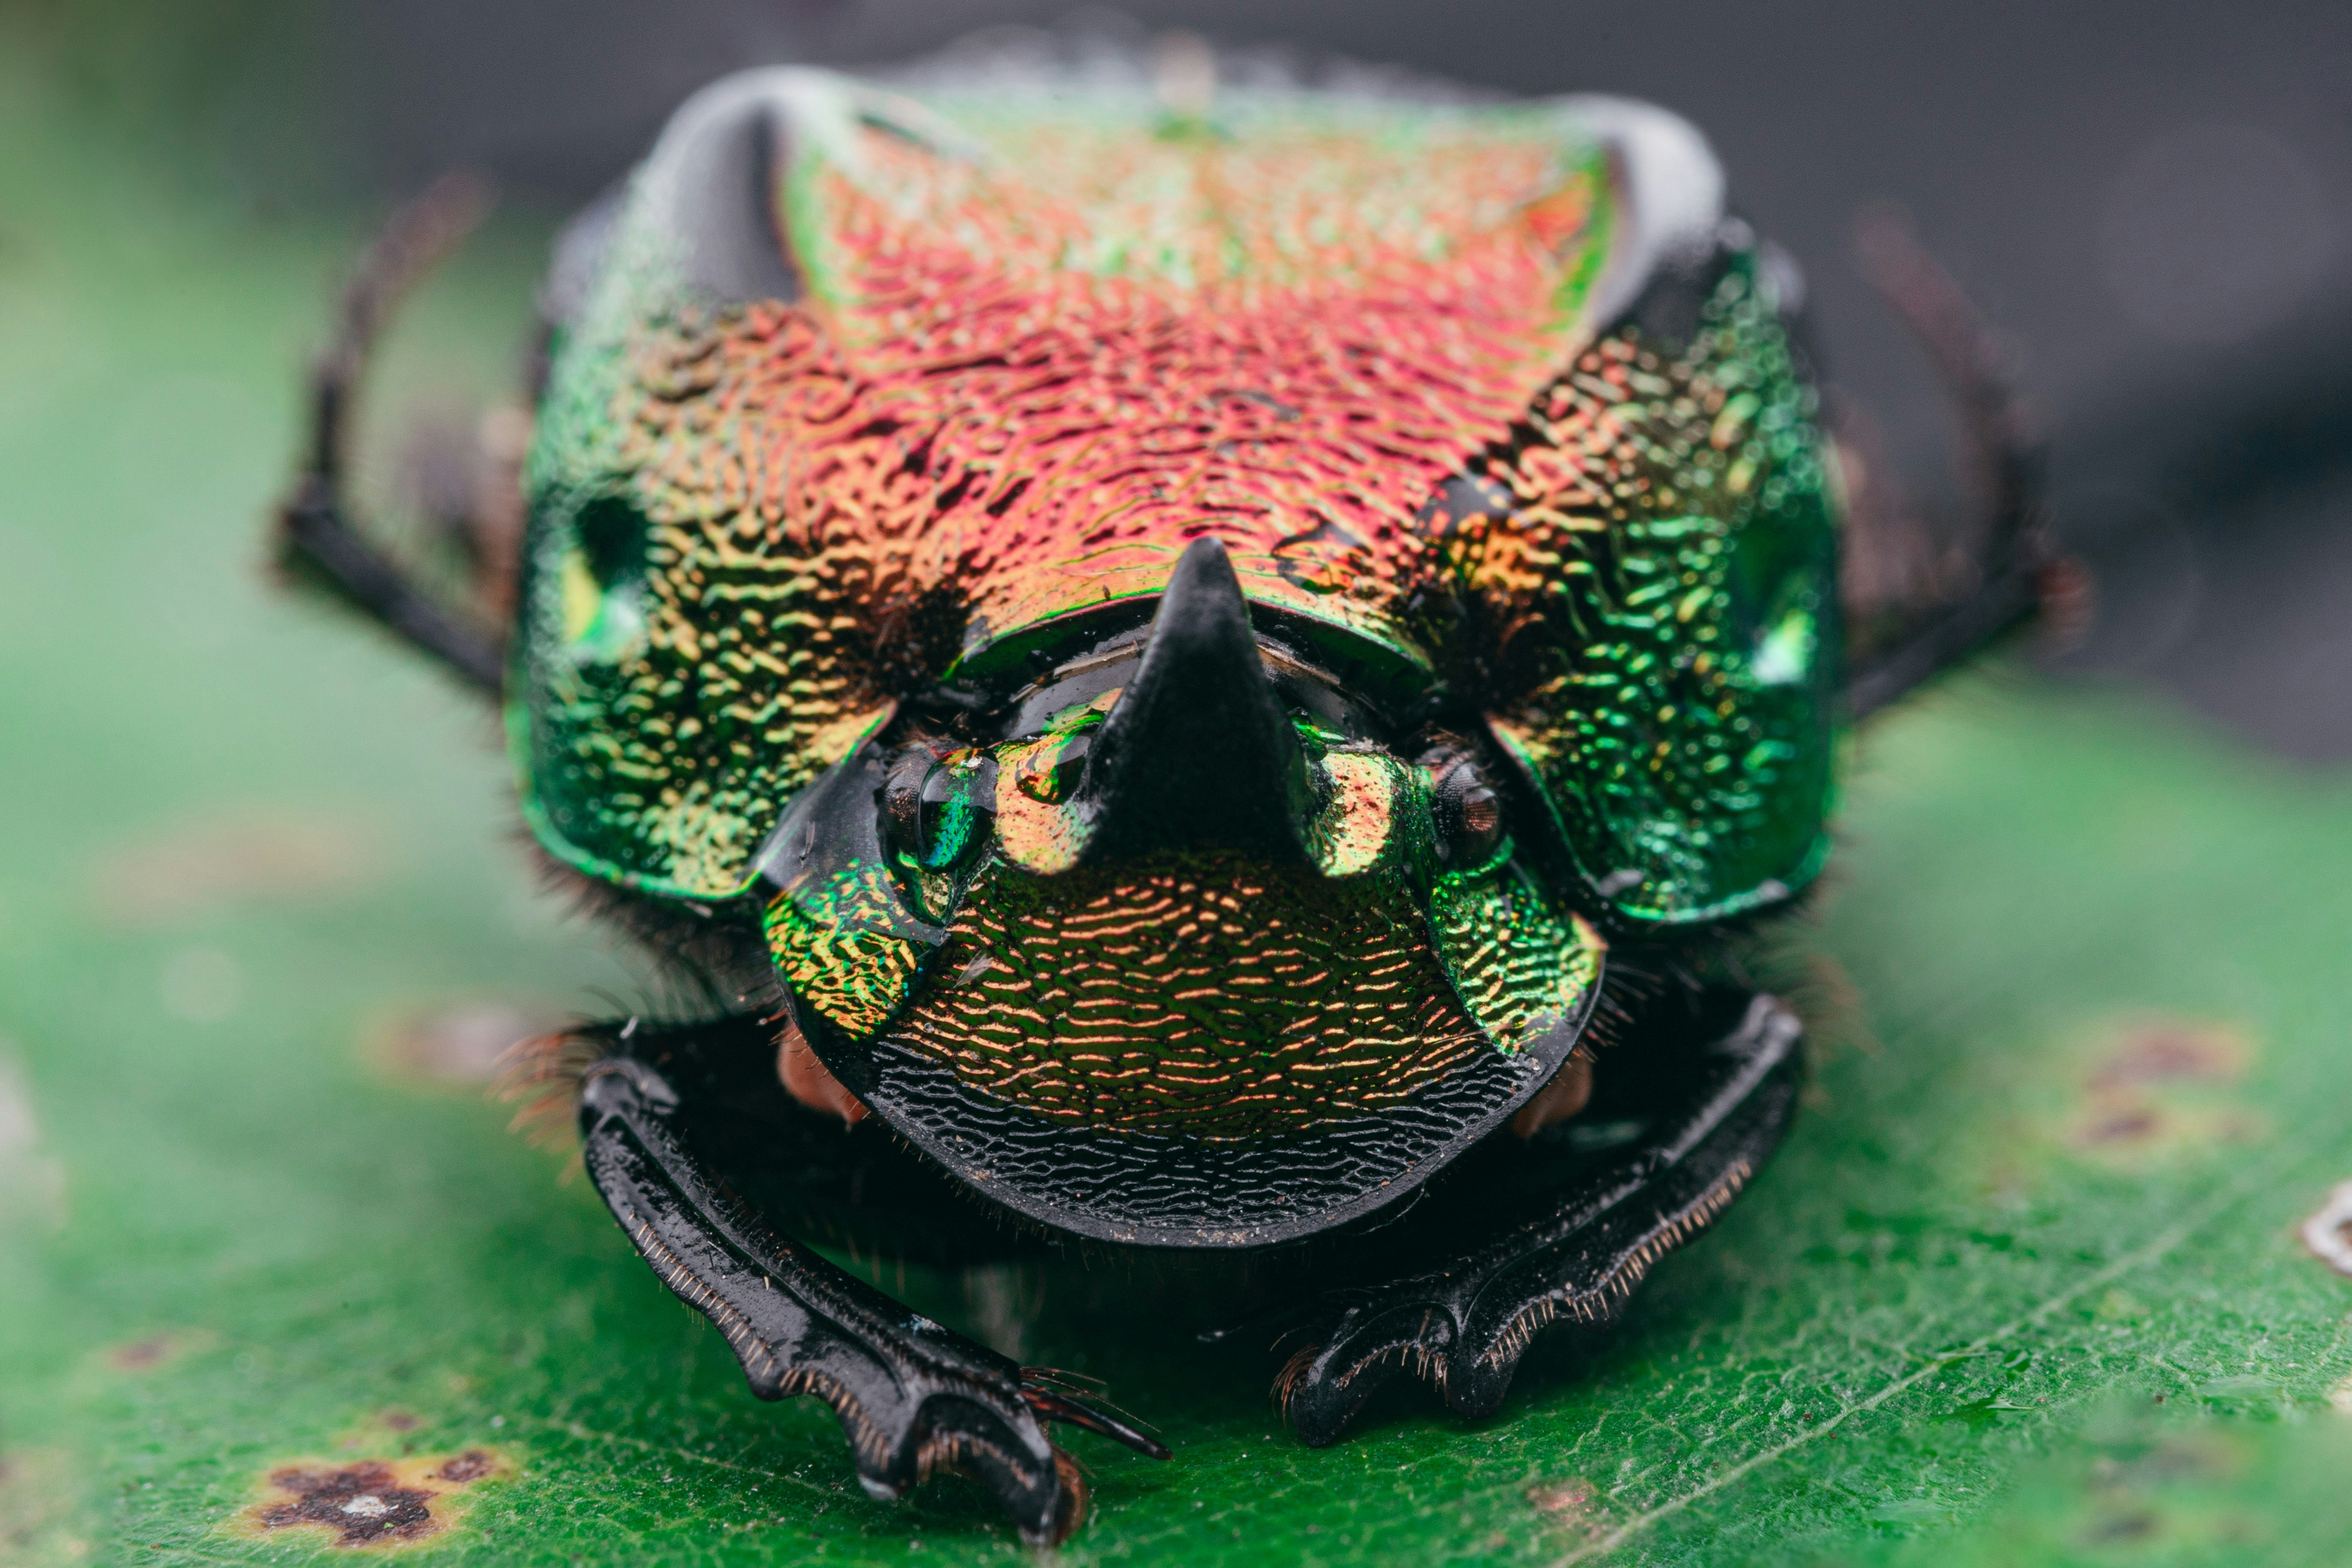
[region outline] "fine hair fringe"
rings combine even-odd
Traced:
[[[591,1025],[528,1037],[510,1047],[502,1058],[493,1093],[501,1101],[519,1106],[509,1122],[509,1131],[520,1133],[535,1148],[557,1148],[570,1145],[587,1068],[610,1051],[609,1030]]]
[[[569,903],[575,917],[624,937],[653,966],[637,998],[612,998],[619,1009],[656,1023],[672,1024],[707,1022],[752,1012],[780,1013],[784,1004],[760,934],[756,910],[724,901],[684,907],[594,879],[556,859],[524,831],[517,837],[538,869],[541,888]]]

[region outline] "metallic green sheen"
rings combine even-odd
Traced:
[[[1496,718],[1497,732],[1538,782],[1594,894],[1626,921],[1686,923],[1721,919],[1783,901],[1816,876],[1828,853],[1841,681],[1836,523],[1813,391],[1801,375],[1776,304],[1748,255],[1738,258],[1707,299],[1696,332],[1678,352],[1631,325],[1583,359],[1517,451],[1570,445],[1577,423],[1600,404],[1622,427],[1603,527],[1561,531],[1566,552],[1549,584],[1545,617],[1554,637],[1531,698]],[[1623,367],[1622,389],[1591,373],[1600,363]]]

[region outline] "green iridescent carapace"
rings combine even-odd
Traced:
[[[691,104],[597,226],[575,237],[528,477],[531,516],[509,715],[528,820],[552,855],[589,875],[675,900],[755,900],[778,974],[839,1064],[886,1044],[1031,1117],[1217,1140],[1362,1116],[1582,1026],[1611,934],[1702,924],[1785,902],[1819,871],[1832,802],[1839,656],[1834,500],[1812,393],[1752,235],[1721,215],[1719,177],[1696,134],[1668,115],[1605,99],[1476,108],[1235,89],[1209,121],[1175,125],[1147,100],[1067,86],[1027,104],[916,99],[814,72],[740,78]],[[1220,843],[1105,851],[1087,750],[1113,721],[1177,560],[1215,539],[1305,760],[1292,784],[1231,784],[1215,734],[1168,763],[1199,790],[1289,789],[1298,844],[1269,859]],[[1435,758],[1468,758],[1496,827],[1465,839]],[[845,768],[864,781],[826,808],[826,851],[793,814]],[[743,170],[761,170],[768,218],[737,224]]]
[[[1604,114],[1573,101],[1487,109],[1382,105],[1293,93],[1222,101],[1216,135],[1169,136],[1150,109],[1069,95],[965,116],[814,73],[796,73],[790,155],[775,170],[790,255],[804,264],[789,297],[728,299],[702,285],[675,234],[677,155],[657,152],[617,208],[559,338],[530,470],[532,525],[511,724],[530,823],[551,852],[587,873],[679,898],[732,895],[793,795],[873,731],[891,700],[1040,623],[1104,599],[1155,592],[1184,541],[1206,531],[1227,540],[1249,596],[1378,643],[1433,682],[1478,671],[1481,702],[1546,795],[1595,898],[1628,921],[1698,921],[1785,898],[1818,868],[1830,788],[1834,532],[1811,401],[1751,253],[1736,254],[1685,337],[1593,318],[1626,303],[1628,189],[1602,155]]]
[[[1839,691],[1837,536],[1812,389],[1800,377],[1776,303],[1758,282],[1752,254],[1735,258],[1707,296],[1694,331],[1679,345],[1633,324],[1595,343],[1533,406],[1512,437],[1469,466],[1488,482],[1498,515],[1454,520],[1463,578],[1479,580],[1482,548],[1496,538],[1539,562],[1547,581],[1528,600],[1540,627],[1524,658],[1522,692],[1493,714],[1495,729],[1540,782],[1595,892],[1627,918],[1653,921],[1705,921],[1780,902],[1813,878],[1827,852]]]

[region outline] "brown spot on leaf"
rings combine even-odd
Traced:
[[[113,1347],[103,1352],[104,1363],[112,1370],[128,1373],[142,1373],[159,1369],[189,1353],[210,1347],[217,1338],[208,1331],[196,1330],[170,1330],[154,1332]]]
[[[2153,1511],[2134,1510],[2109,1516],[2095,1522],[2084,1531],[2084,1543],[2095,1546],[2147,1540],[2158,1532],[2160,1521]]]
[[[2243,1036],[2229,1026],[2163,1018],[2141,1019],[2121,1029],[2091,1074],[2088,1087],[2095,1092],[2118,1092],[2147,1084],[2182,1080],[2232,1081],[2242,1074],[2251,1054]]]
[[[2249,1067],[2254,1053],[2245,1034],[2232,1026],[2210,1021],[2141,1014],[2102,1026],[2086,1042],[2080,1096],[2065,1138],[2076,1150],[2108,1163],[2134,1164],[2213,1144],[2245,1141],[2261,1135],[2262,1121],[2226,1092]]]
[[[119,845],[91,868],[90,900],[98,913],[117,924],[135,926],[170,924],[222,906],[260,900],[310,900],[338,893],[366,882],[383,860],[374,834],[355,821],[314,811],[248,807],[215,818],[186,823]]]
[[[1560,1482],[1530,1486],[1525,1494],[1532,1509],[1546,1524],[1574,1538],[1597,1538],[1607,1528],[1606,1507],[1598,1488],[1585,1479],[1572,1478]]]
[[[268,1483],[288,1500],[262,1509],[257,1521],[265,1531],[317,1524],[336,1534],[338,1546],[357,1546],[384,1540],[415,1540],[442,1528],[428,1506],[434,1493],[400,1485],[389,1465],[367,1463],[334,1469],[284,1468],[269,1473]]]
[[[2086,1145],[2142,1142],[2153,1139],[2161,1126],[2160,1115],[2153,1107],[2130,1106],[2103,1113],[2096,1113],[2080,1129],[2077,1141]]]
[[[415,1430],[420,1424],[416,1416],[407,1412],[394,1409],[384,1412],[380,1418],[383,1426],[395,1432],[405,1432]]]
[[[2069,1536],[2077,1546],[2092,1550],[2099,1562],[2133,1563],[2178,1560],[2183,1547],[2194,1560],[2234,1563],[2262,1558],[2261,1552],[2232,1552],[2226,1549],[2236,1521],[2212,1510],[2212,1488],[2230,1485],[2245,1473],[2258,1451],[2240,1436],[2211,1430],[2158,1433],[2144,1426],[2109,1426],[2105,1441],[2114,1449],[2090,1460]],[[2049,1554],[2030,1552],[2011,1554],[2073,1563],[2079,1555],[2061,1548]],[[2223,1548],[2217,1552],[2197,1550],[2200,1546]]]
[[[1580,1479],[1572,1479],[1556,1485],[1530,1488],[1528,1494],[1530,1504],[1539,1512],[1558,1518],[1580,1518],[1590,1511],[1597,1497],[1596,1491],[1591,1483]]]
[[[470,1449],[447,1460],[434,1472],[436,1479],[460,1484],[471,1482],[489,1474],[494,1467],[492,1459],[483,1450]]]
[[[253,1534],[265,1536],[292,1529],[322,1531],[331,1545],[343,1548],[389,1547],[421,1541],[442,1532],[456,1521],[457,1498],[474,1483],[505,1473],[506,1462],[491,1450],[474,1448],[456,1454],[393,1460],[363,1459],[341,1464],[299,1461],[270,1469],[265,1479],[265,1498],[240,1515],[240,1522]]]

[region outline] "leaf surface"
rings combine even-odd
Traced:
[[[205,208],[15,91],[0,95],[0,209],[13,216],[0,285],[0,1562],[245,1563],[340,1552],[329,1529],[257,1523],[268,1507],[380,1493],[302,1491],[271,1476],[338,1476],[373,1460],[440,1511],[415,1551],[447,1563],[1013,1561],[1021,1550],[977,1492],[948,1481],[899,1506],[864,1498],[829,1413],[751,1400],[719,1336],[669,1299],[559,1156],[511,1137],[473,1074],[498,1026],[639,996],[644,979],[530,889],[491,724],[461,696],[340,616],[271,594],[256,573],[261,511],[295,446],[295,380],[352,232],[322,219],[263,226]],[[2254,762],[2139,698],[1976,678],[1894,718],[1862,745],[1832,889],[1803,933],[1817,1069],[1796,1135],[1714,1234],[1662,1267],[1621,1332],[1588,1355],[1547,1341],[1496,1420],[1462,1425],[1421,1394],[1384,1396],[1360,1436],[1323,1452],[1299,1448],[1271,1415],[1266,1357],[1193,1343],[1185,1291],[1110,1271],[875,1274],[918,1306],[1039,1361],[1100,1376],[1178,1450],[1160,1467],[1081,1436],[1097,1505],[1067,1563],[2305,1563],[2345,1551],[2352,1287],[2304,1251],[2294,1228],[2352,1169],[2343,1045],[2351,1036],[2352,780]],[[374,404],[383,428],[417,386],[494,387],[519,337],[536,232],[499,231],[430,292]]]

